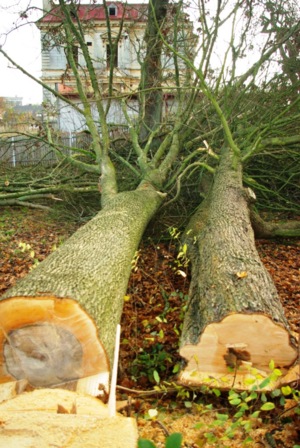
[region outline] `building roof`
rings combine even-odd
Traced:
[[[124,4],[124,3],[118,1],[116,2],[110,2],[106,4],[109,11],[111,7],[115,7],[115,14],[110,14],[109,17],[111,21],[123,19],[128,20],[141,21],[143,22],[147,20],[148,5],[139,3]],[[104,5],[87,5],[77,5],[77,12],[79,19],[83,21],[96,20],[102,21],[106,20],[105,10]],[[38,25],[41,24],[59,23],[62,19],[60,7],[56,7],[48,12],[38,21]]]

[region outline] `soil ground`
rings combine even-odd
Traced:
[[[217,390],[188,390],[176,385],[176,374],[180,367],[181,360],[178,354],[179,336],[187,298],[189,283],[189,268],[182,265],[177,256],[178,250],[177,239],[170,240],[170,231],[159,240],[146,239],[133,261],[132,272],[127,294],[124,298],[119,374],[118,379],[118,400],[125,403],[122,412],[137,418],[140,437],[152,440],[158,448],[164,446],[167,435],[178,432],[183,435],[182,446],[189,448],[204,447],[280,447],[291,448],[300,446],[299,409],[299,384],[292,384],[289,389],[278,390],[271,397],[261,393],[256,397],[239,397],[248,407],[241,418],[237,414],[242,404],[230,405],[228,394]],[[0,295],[61,244],[77,229],[77,224],[59,219],[39,210],[4,208],[0,214]],[[300,277],[300,241],[290,239],[273,241],[259,240],[257,245],[261,258],[274,280],[293,333],[299,333],[300,299],[299,281]],[[254,414],[264,403],[272,403],[270,410]]]

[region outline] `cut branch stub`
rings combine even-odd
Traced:
[[[275,323],[268,317],[262,314],[243,314],[237,313],[226,316],[223,320],[209,324],[202,333],[198,345],[187,344],[181,347],[180,354],[188,362],[180,377],[180,383],[189,386],[197,386],[203,384],[224,389],[234,387],[241,389],[249,389],[255,384],[259,385],[263,379],[271,374],[269,366],[271,359],[276,367],[280,369],[283,375],[287,373],[291,365],[295,362],[297,355],[295,348],[291,347],[289,334],[284,327]],[[271,382],[268,388],[273,388]]]
[[[34,387],[48,387],[61,385],[96,375],[105,390],[108,390],[109,376],[109,363],[104,349],[98,338],[95,325],[92,320],[76,301],[66,298],[61,299],[53,296],[43,296],[39,297],[16,297],[3,300],[0,304],[0,382],[25,379]]]

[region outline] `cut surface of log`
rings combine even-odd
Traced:
[[[119,414],[112,418],[108,418],[108,408],[100,400],[86,395],[60,389],[41,389],[22,394],[12,399],[0,404],[0,417],[1,421],[0,432],[0,447],[10,448],[44,448],[54,446],[68,448],[99,448],[136,448],[138,435],[135,419],[123,417]]]
[[[209,324],[201,335],[199,343],[195,345],[189,344],[181,347],[180,354],[188,363],[185,369],[181,372],[180,379],[181,383],[189,386],[205,384],[215,387],[229,388],[234,386],[243,389],[261,383],[262,379],[270,375],[271,371],[269,367],[270,361],[273,360],[276,367],[280,369],[283,375],[288,372],[291,365],[295,362],[297,355],[294,349],[289,342],[289,335],[285,328],[273,322],[269,317],[262,314],[231,314],[219,322]]]
[[[2,383],[0,385],[0,404],[3,402],[11,399],[14,398],[25,390],[28,385],[28,383],[25,379],[20,381],[14,381]]]
[[[0,326],[0,375],[3,381],[26,379],[32,387],[55,386],[90,376],[102,374],[105,389],[108,389],[109,373],[109,364],[104,349],[97,336],[95,324],[76,302],[70,299],[63,299],[43,296],[39,297],[19,297],[5,300],[1,302]]]
[[[85,394],[57,388],[58,389],[46,389],[37,389],[29,392],[25,392],[5,401],[0,404],[0,413],[5,411],[20,412],[20,413],[25,412],[37,411],[50,413],[59,413],[83,415],[96,415],[102,417],[108,417],[108,408],[102,401],[94,397]]]
[[[98,417],[87,415],[54,414],[42,413],[36,411],[26,415],[19,414],[14,416],[12,413],[1,414],[2,426],[0,430],[0,448],[48,448],[52,446],[68,448],[135,448],[137,445],[137,433],[134,428],[135,423],[133,419],[125,418],[106,418],[102,419]]]

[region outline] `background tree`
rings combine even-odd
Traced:
[[[148,12],[149,18],[145,32],[146,54],[143,62],[144,68],[142,71],[141,88],[141,100],[142,122],[140,132],[140,140],[145,139],[151,131],[158,128],[162,121],[162,108],[163,102],[162,79],[162,63],[161,59],[162,51],[162,41],[158,37],[157,27],[161,28],[162,25],[166,19],[168,0],[164,1],[154,1],[149,3]]]

